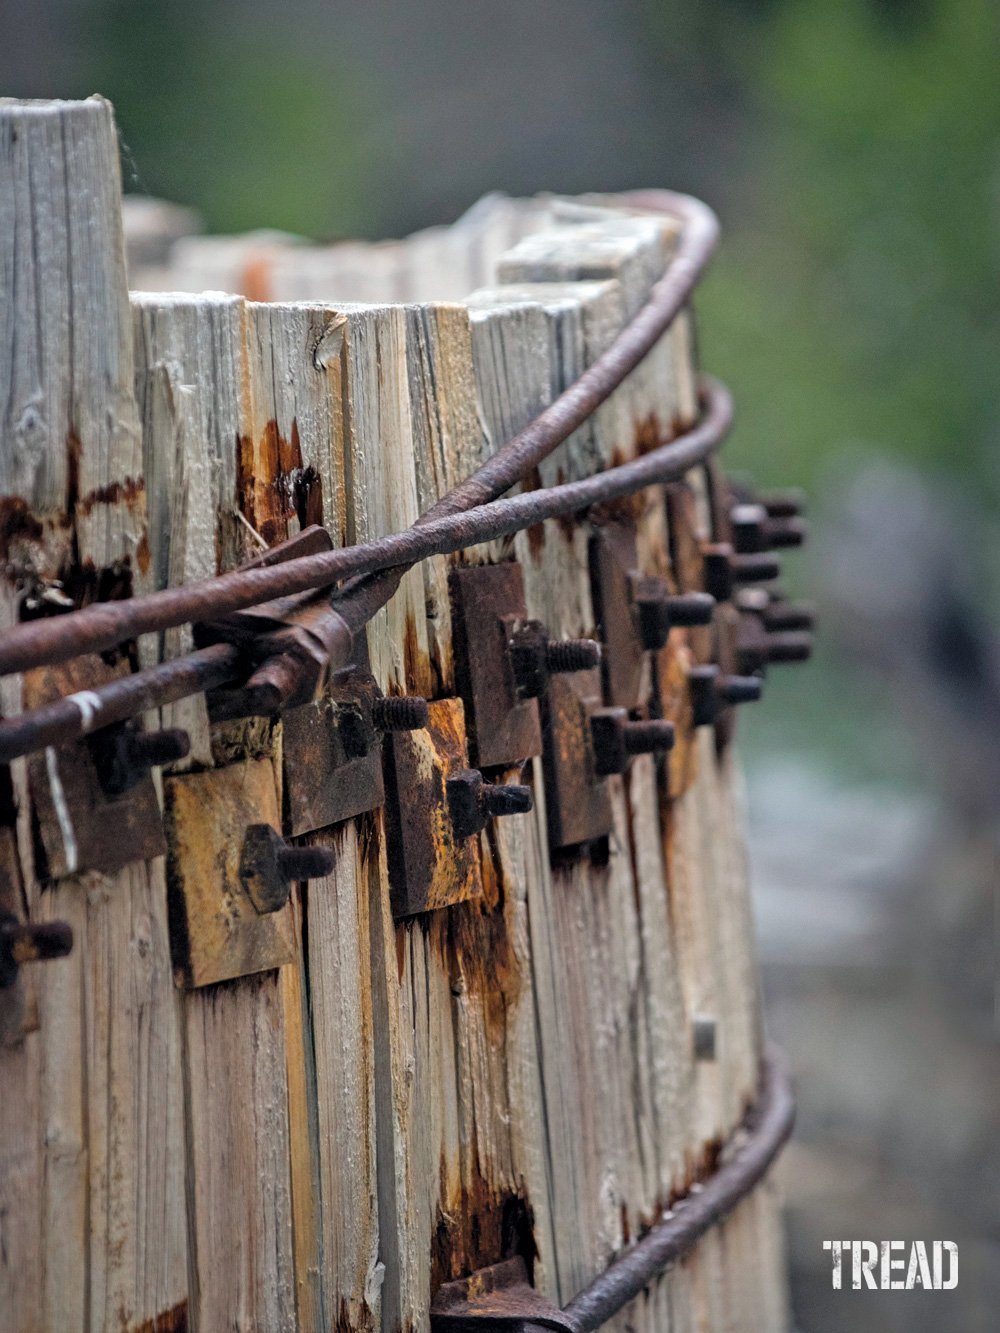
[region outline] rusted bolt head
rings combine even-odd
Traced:
[[[39,922],[20,922],[13,914],[5,913],[0,916],[0,988],[11,986],[16,979],[19,967],[26,962],[44,961],[65,957],[73,950],[73,931],[69,924],[61,921]]]
[[[533,797],[530,787],[518,784],[492,784],[484,781],[482,773],[477,770],[463,770],[449,777],[446,784],[446,793],[454,834],[457,839],[463,840],[481,832],[490,818],[529,812],[533,806]]]
[[[287,843],[270,824],[255,824],[247,828],[241,853],[239,876],[258,913],[266,914],[280,910],[288,902],[291,882],[318,878],[331,873],[336,861],[332,849],[315,846],[300,846]]]
[[[738,553],[758,553],[768,550],[767,537],[768,513],[762,505],[753,503],[742,503],[733,506],[730,512],[730,522],[732,530],[734,550]]]
[[[630,721],[627,710],[620,708],[600,708],[589,715],[596,773],[601,776],[624,773],[630,757],[634,755],[665,752],[673,746],[675,737],[673,724],[665,720]]]
[[[714,1018],[702,1015],[696,1015],[692,1024],[693,1053],[696,1060],[700,1062],[715,1062],[717,1055],[717,1024]]]
[[[372,706],[372,719],[375,727],[381,731],[405,732],[423,729],[428,725],[429,716],[427,700],[419,696],[387,696],[375,699]]]
[[[727,543],[702,543],[702,551],[705,585],[707,591],[718,602],[728,601],[732,596],[734,584],[732,563],[735,558],[732,547]]]

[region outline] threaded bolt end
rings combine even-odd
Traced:
[[[426,728],[429,720],[429,712],[427,700],[419,696],[388,696],[375,700],[372,709],[372,717],[375,727],[383,731],[404,732]]]
[[[800,547],[804,544],[808,533],[807,525],[801,520],[793,517],[787,518],[770,519],[765,525],[764,534],[767,549],[774,549]]]
[[[64,921],[38,922],[20,922],[7,920],[0,925],[0,938],[12,962],[17,965],[27,962],[54,959],[66,956],[73,950],[73,928]]]
[[[481,789],[481,798],[484,810],[492,817],[499,817],[530,812],[533,807],[533,793],[529,786],[518,784],[484,784]]]
[[[592,669],[599,665],[601,656],[600,644],[594,640],[581,638],[559,641],[549,640],[546,645],[546,666],[551,673],[562,674]]]
[[[716,688],[719,698],[731,705],[758,701],[762,695],[762,682],[760,678],[755,676],[745,676],[729,675],[719,677],[716,682]]]
[[[668,596],[667,603],[669,622],[672,626],[685,627],[705,626],[711,623],[716,605],[715,597],[705,592],[691,592]]]
[[[806,661],[811,657],[813,644],[812,634],[804,631],[781,631],[769,633],[767,637],[767,659],[769,663],[790,663]]]
[[[335,864],[335,857],[332,849],[321,847],[286,845],[278,849],[276,856],[278,868],[283,878],[288,881],[308,880],[325,876],[331,873]]]
[[[145,768],[159,767],[185,758],[190,752],[191,745],[189,735],[184,729],[167,729],[149,732],[136,732],[129,739],[129,757],[135,763]]]
[[[631,721],[624,726],[624,744],[626,752],[631,755],[647,754],[668,751],[674,745],[675,731],[673,723],[660,719],[645,721]]]

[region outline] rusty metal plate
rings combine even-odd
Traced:
[[[579,1322],[548,1301],[531,1286],[526,1261],[519,1255],[476,1271],[467,1277],[441,1285],[435,1295],[430,1310],[430,1333],[466,1333],[477,1328],[497,1333],[501,1330],[553,1329],[576,1333]]]
[[[556,849],[592,842],[610,833],[614,820],[606,782],[597,773],[589,719],[592,712],[602,704],[599,671],[577,672],[572,678],[553,676],[545,702],[544,723],[544,769],[550,846]]]
[[[458,567],[449,575],[457,684],[465,705],[471,757],[479,768],[512,767],[542,751],[540,716],[537,700],[519,694],[508,645],[514,627],[527,619],[522,572],[516,562],[490,566]]]
[[[169,849],[167,869],[171,943],[176,982],[190,989],[278,967],[294,958],[294,940],[291,908],[287,905],[275,912],[261,913],[254,906],[239,873],[247,827],[264,823],[281,829],[274,769],[270,761],[263,758],[205,772],[179,775],[164,780],[165,820]]]
[[[284,787],[288,825],[293,836],[331,826],[384,804],[381,740],[371,724],[371,705],[377,692],[374,679],[359,670],[334,679],[328,697],[289,711],[283,718]]]
[[[397,918],[437,909],[477,897],[483,891],[476,838],[456,839],[450,816],[446,787],[448,777],[469,769],[463,705],[459,698],[430,702],[428,726],[422,731],[391,733],[386,736],[386,805],[387,843],[392,909]]]
[[[131,862],[148,860],[163,854],[166,848],[159,805],[153,781],[148,773],[121,795],[110,796],[102,785],[91,747],[86,739],[35,753],[27,761],[29,786],[49,877],[56,879],[87,870],[112,874]],[[111,668],[97,655],[87,655],[64,663],[29,670],[22,679],[25,711],[66,695],[79,695],[81,710],[88,708],[87,691],[129,675],[128,663],[123,660]]]
[[[634,608],[634,594],[638,563],[636,532],[631,524],[613,522],[596,529],[590,544],[590,564],[593,599],[602,645],[602,673],[605,699],[612,705],[632,709],[641,702],[641,689],[645,651],[640,635]]]

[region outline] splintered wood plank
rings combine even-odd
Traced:
[[[296,1320],[292,1218],[284,968],[187,992],[183,998],[185,1043],[184,1086],[188,1127],[187,1183],[192,1322],[198,1327],[294,1328]],[[151,516],[150,547],[161,584],[208,576],[258,552],[258,543],[238,514],[241,498],[241,444],[251,431],[246,303],[235,298],[142,295],[134,299],[138,397],[142,406],[145,454],[166,495]],[[216,761],[277,756],[268,727],[240,727],[225,736],[211,735],[200,699],[183,715],[198,743],[199,766],[209,770]],[[187,634],[165,635],[161,650],[168,657],[187,648]],[[279,774],[275,772],[275,809],[280,809]]]
[[[292,903],[304,952],[300,966],[284,969],[298,1321],[301,1328],[367,1330],[379,1327],[383,1264],[380,1258],[377,1198],[370,923],[371,817],[311,833],[309,841],[332,847],[337,857],[332,874],[293,888]],[[347,523],[343,449],[343,317],[320,305],[253,304],[250,308],[251,427],[242,471],[250,484],[242,491],[246,516],[272,543],[313,522],[324,524],[335,546],[344,543]]]
[[[162,862],[134,863],[115,875],[66,876],[40,897],[32,859],[23,763],[13,767],[20,813],[20,858],[27,912],[70,921],[76,937],[72,956],[37,975],[38,1029],[0,1057],[20,1063],[21,1071],[3,1069],[5,1117],[13,1119],[37,1098],[33,1121],[42,1156],[22,1138],[28,1122],[21,1118],[21,1158],[40,1166],[26,1217],[7,1213],[3,1231],[37,1237],[36,1271],[9,1275],[14,1285],[31,1293],[33,1313],[14,1327],[60,1328],[143,1324],[183,1309],[187,1291],[182,1162],[183,1136],[177,1001],[170,981]],[[12,297],[0,309],[6,355],[0,362],[6,448],[0,451],[0,504],[5,514],[5,553],[30,596],[44,600],[55,578],[80,600],[143,588],[148,559],[141,439],[135,401],[121,218],[117,139],[110,104],[95,98],[82,103],[0,102],[0,247]],[[6,624],[17,617],[16,599],[8,585],[2,603]],[[18,705],[17,682],[4,682],[4,709]]]
[[[436,1204],[446,1223],[439,1226],[432,1277],[435,1284],[487,1262],[486,1256],[530,1245],[548,1258],[552,1251],[549,1187],[544,1151],[545,1131],[535,1032],[527,906],[528,866],[538,860],[538,826],[529,816],[495,820],[480,838],[483,891],[481,900],[460,904],[430,918],[427,934],[433,949],[446,959],[451,975],[451,1007],[458,1082],[457,1108],[460,1156],[447,1172],[447,1192]],[[424,511],[474,470],[504,439],[486,432],[478,404],[469,310],[442,303],[408,308],[408,360],[419,503]],[[438,690],[449,694],[455,691],[450,619],[441,613],[448,592],[432,568],[427,583],[431,660]],[[516,768],[493,779],[521,781],[524,775]],[[466,563],[471,552],[462,552],[452,563]]]

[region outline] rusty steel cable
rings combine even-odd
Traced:
[[[433,541],[450,541],[433,521],[420,521],[421,540],[412,538],[413,529],[361,546],[309,556],[277,566],[238,570],[128,600],[103,602],[66,615],[24,623],[9,630],[0,644],[0,675],[112,648],[136,637],[191,622],[211,620],[265,601],[321,588],[353,574],[363,574],[418,560],[454,547],[435,548]],[[432,512],[446,517],[474,510],[484,513],[489,504],[524,477],[587,420],[652,349],[685,304],[716,244],[719,224],[711,210],[698,200],[664,191],[641,196],[622,196],[624,203],[674,216],[682,223],[676,248],[661,279],[653,287],[648,301],[588,369],[547,408],[473,474],[435,505]],[[463,546],[488,539],[471,524]]]
[[[791,1133],[795,1118],[795,1100],[785,1056],[771,1044],[763,1061],[759,1096],[728,1145],[730,1155],[719,1168],[674,1207],[669,1214],[565,1306],[563,1313],[578,1333],[588,1333],[601,1327],[695,1244],[703,1234],[727,1216],[762,1179]]]
[[[690,430],[638,458],[581,480],[494,501],[471,510],[426,521],[368,546],[344,548],[304,559],[335,561],[333,577],[411,565],[431,555],[450,554],[464,547],[510,535],[535,524],[628,496],[649,485],[677,479],[707,458],[727,433],[733,416],[730,393],[718,381],[704,380],[702,419]],[[231,645],[223,644],[141,671],[79,695],[71,695],[20,716],[0,721],[0,763],[47,745],[66,743],[112,722],[120,721],[153,707],[236,679],[242,659],[240,651]],[[267,574],[289,568],[287,564],[246,573]],[[185,672],[191,672],[192,689],[185,686]],[[369,599],[366,615],[378,609]],[[382,597],[385,587],[375,587],[376,597]]]

